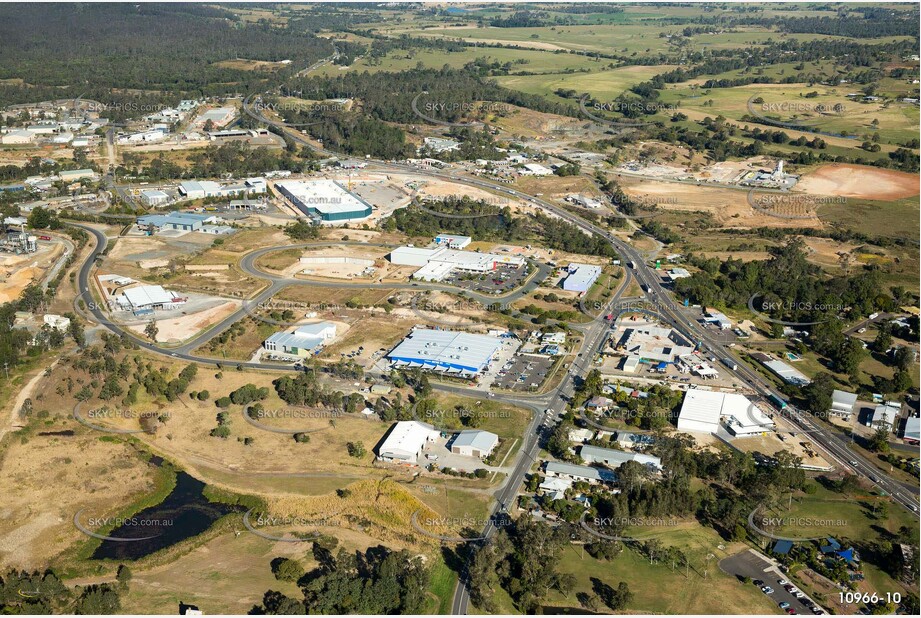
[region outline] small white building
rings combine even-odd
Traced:
[[[43,317],[43,323],[58,331],[66,331],[70,325],[70,319],[59,315],[51,314],[45,314]]]
[[[832,394],[832,405],[829,414],[841,417],[848,420],[852,414],[858,398],[857,394],[835,389]]]
[[[401,421],[394,424],[390,432],[378,449],[378,458],[383,461],[411,465],[418,465],[418,460],[427,444],[435,443],[440,433],[431,425],[415,421]]]
[[[434,241],[437,245],[446,246],[452,249],[460,250],[465,248],[472,242],[472,238],[468,236],[464,236],[447,234],[440,234],[435,237]]]
[[[901,410],[901,404],[897,402],[887,402],[876,407],[872,415],[865,425],[874,429],[879,429],[884,427],[890,430],[895,426],[896,419]]]
[[[487,431],[477,430],[471,431],[463,431],[456,435],[451,444],[451,453],[472,457],[484,458],[490,455],[498,444],[499,440],[497,435]]]
[[[169,195],[161,190],[146,190],[141,192],[140,199],[146,205],[150,207],[155,207],[165,205],[169,200]]]

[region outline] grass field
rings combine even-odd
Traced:
[[[556,89],[572,89],[580,93],[586,92],[602,101],[611,101],[634,85],[647,80],[658,74],[675,68],[667,65],[659,66],[645,66],[639,65],[585,73],[520,76],[506,76],[495,78],[502,86],[529,93],[544,95],[553,100],[573,104],[572,100],[563,99],[553,94]]]

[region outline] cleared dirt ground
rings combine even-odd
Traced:
[[[894,200],[919,194],[919,184],[917,175],[897,171],[857,165],[835,163],[822,166],[804,175],[795,187],[797,191],[818,195],[829,195],[869,199],[880,201]]]

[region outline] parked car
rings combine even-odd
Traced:
[[[780,608],[785,610],[790,607],[790,604],[788,602],[782,601],[784,602],[780,602],[779,605]]]
[[[773,588],[769,586],[765,586],[760,589],[766,594],[773,594],[774,592]]]

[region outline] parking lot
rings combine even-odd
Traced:
[[[457,273],[447,277],[444,282],[464,289],[486,294],[502,294],[514,290],[523,284],[527,274],[527,266],[521,266],[517,267],[505,265],[499,265],[495,270],[479,275]]]
[[[780,603],[787,603],[796,614],[809,614],[813,613],[805,603],[812,602],[806,597],[799,599],[778,582],[789,579],[773,563],[751,550],[747,550],[722,560],[719,564],[720,569],[729,574],[741,578],[747,577],[754,581],[762,581],[764,586],[768,586],[774,591],[765,594],[780,607]],[[757,585],[753,583],[748,585]]]
[[[536,390],[544,381],[554,361],[552,357],[524,354],[513,358],[500,369],[493,385],[502,389],[514,391],[527,391]]]

